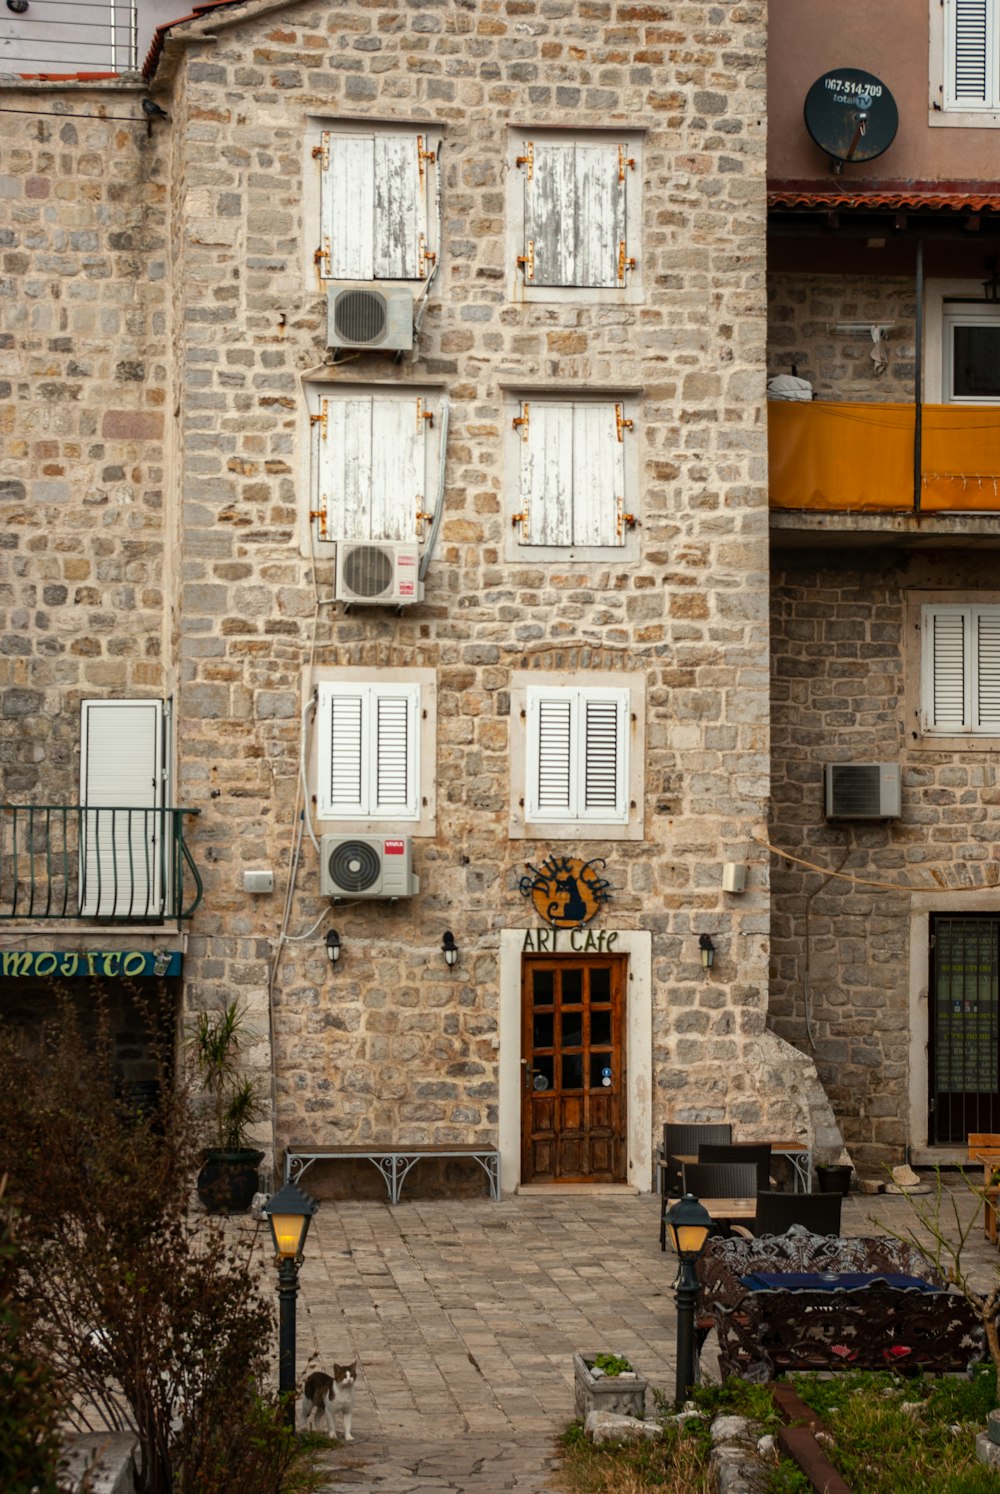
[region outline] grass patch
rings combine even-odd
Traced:
[[[564,1455],[559,1486],[572,1494],[642,1494],[654,1490],[662,1494],[713,1494],[714,1487],[708,1480],[709,1443],[706,1433],[666,1428],[660,1441],[594,1447],[586,1437],[581,1423],[575,1421],[562,1437]]]

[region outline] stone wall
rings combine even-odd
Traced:
[[[653,1120],[733,1113],[742,1132],[809,1129],[812,1100],[774,1083],[766,1064],[767,861],[749,838],[763,823],[768,792],[767,531],[764,414],[764,5],[573,6],[560,0],[450,7],[438,4],[315,4],[250,4],[174,28],[153,87],[171,117],[150,145],[126,129],[121,152],[162,150],[171,324],[163,329],[168,402],[167,573],[172,592],[155,617],[177,652],[177,799],[200,809],[194,849],[207,886],[185,960],[187,1003],[197,1007],[241,993],[260,1027],[260,1064],[274,1041],[278,1138],[464,1140],[495,1135],[498,1102],[498,932],[535,923],[517,887],[525,866],[553,845],[508,839],[510,671],[641,670],[646,681],[644,841],[559,848],[606,856],[614,893],[605,925],[653,932]],[[307,119],[432,120],[444,126],[442,259],[417,350],[401,361],[352,356],[327,377],[440,383],[451,403],[445,518],[422,605],[394,614],[331,607],[333,565],[307,556],[303,374],[322,369],[326,301],[309,265]],[[435,670],[437,676],[437,834],[415,841],[421,895],[394,905],[361,903],[323,916],[315,851],[300,829],[300,718],[317,665]],[[640,560],[631,565],[507,561],[506,388],[512,384],[638,387]],[[506,129],[598,125],[643,135],[641,298],[524,303],[508,295]],[[43,672],[47,719],[60,719],[83,683],[139,693],[136,674],[101,677]],[[100,593],[99,653],[135,649],[140,620],[115,613],[109,584]],[[751,860],[750,892],[738,899],[721,893],[721,863]],[[273,866],[279,893],[256,900],[241,889],[243,869]],[[697,940],[710,931],[719,952],[711,980],[704,979]],[[439,951],[444,927],[456,931],[462,960],[448,972]],[[345,954],[331,973],[321,939],[335,922]],[[108,393],[94,366],[80,403],[91,412]],[[49,160],[33,169],[58,197],[63,167]],[[152,169],[136,174],[134,212],[147,203]],[[154,392],[143,383],[139,411],[151,420]],[[75,524],[91,511],[82,500],[66,504]],[[87,286],[87,265],[78,262],[70,284]],[[45,772],[20,787],[45,792]]]
[[[926,1043],[926,1014],[916,1035],[910,1010],[912,893],[939,899],[942,910],[961,911],[964,896],[990,887],[1000,846],[996,759],[991,751],[920,735],[917,711],[919,674],[919,598],[997,601],[994,566],[962,551],[919,554],[850,551],[788,553],[776,557],[772,604],[772,844],[814,865],[815,871],[776,858],[773,879],[771,1016],[775,1030],[814,1059],[854,1159],[871,1172],[901,1158],[905,1143],[922,1146],[927,1137],[909,1133],[911,1090],[920,1080],[910,1067],[911,1044]],[[823,765],[829,762],[898,762],[902,765],[903,811],[900,820],[874,823],[826,823],[823,814]],[[832,869],[860,879],[855,883],[827,876]]]
[[[891,402],[914,403],[915,300],[913,279],[777,272],[769,277],[768,374],[787,374],[795,364],[799,376],[812,382],[816,398],[835,401]],[[871,354],[874,347],[869,333],[836,331],[846,323],[893,324],[885,340],[887,367],[878,375]]]

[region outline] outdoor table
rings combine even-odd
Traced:
[[[721,1223],[732,1221],[751,1221],[755,1219],[757,1206],[756,1198],[720,1197],[716,1198],[706,1197],[698,1199],[714,1221]]]

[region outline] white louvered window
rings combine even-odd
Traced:
[[[322,238],[315,257],[323,279],[371,282],[377,280],[423,280],[430,274],[436,256],[436,167],[441,138],[434,134],[359,127],[356,131],[324,130],[314,153],[321,166],[320,214]]]
[[[437,486],[435,412],[440,402],[426,395],[379,394],[342,388],[336,394],[318,394],[311,426],[313,442],[314,501],[310,512],[316,541],[419,541],[429,516],[427,496]]]
[[[623,547],[627,530],[635,521],[626,510],[626,443],[633,439],[633,421],[626,418],[622,402],[531,400],[521,401],[513,423],[518,436],[519,482],[514,527],[520,545],[544,547]]]
[[[1000,737],[1000,605],[969,606],[945,604],[925,606],[922,610],[922,722],[925,733],[944,735],[975,734]]]
[[[954,111],[991,111],[1000,108],[1000,70],[998,54],[1000,47],[1000,0],[944,0],[944,109]]]
[[[317,685],[317,814],[320,819],[373,819],[410,821],[418,819],[420,685],[324,682]]]
[[[87,917],[134,918],[161,916],[170,912],[172,838],[161,811],[165,804],[164,703],[154,699],[129,700],[83,700],[81,709],[80,826],[80,914]]]
[[[526,812],[528,820],[535,822],[627,823],[629,815],[628,786],[629,693],[627,689],[552,686],[528,688],[526,702]]]
[[[635,251],[629,241],[629,192],[634,192],[636,159],[633,146],[627,140],[595,139],[555,140],[535,137],[519,137],[515,162],[523,184],[523,241],[516,258],[526,287],[624,288],[635,267]]]

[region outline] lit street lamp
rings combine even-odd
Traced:
[[[666,1215],[666,1227],[680,1263],[679,1274],[675,1289],[677,1313],[677,1345],[676,1402],[679,1408],[685,1402],[696,1377],[695,1350],[695,1309],[698,1290],[695,1263],[708,1238],[713,1222],[708,1212],[692,1194],[688,1193],[675,1203]]]
[[[279,1396],[286,1403],[286,1418],[291,1429],[295,1428],[296,1350],[296,1299],[298,1291],[298,1272],[311,1219],[319,1205],[295,1185],[287,1182],[266,1204],[263,1211],[268,1217],[278,1267],[279,1301]]]

